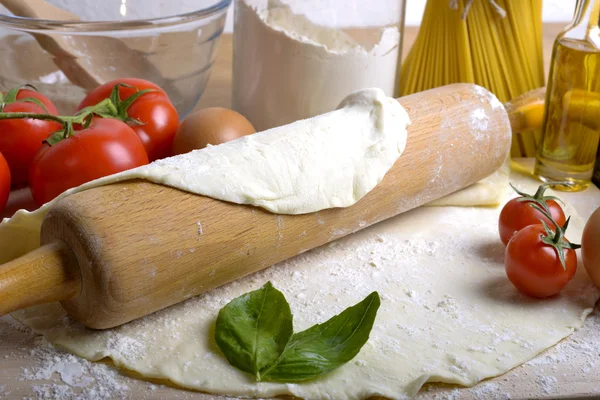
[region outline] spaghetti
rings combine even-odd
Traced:
[[[542,37],[542,0],[449,0],[428,0],[426,6],[420,31],[401,69],[399,89],[401,96],[452,83],[463,82],[479,84],[496,94],[501,101],[505,102],[526,92],[544,85],[544,75]],[[515,134],[511,151],[512,156],[535,156],[537,145],[540,139],[540,132]]]

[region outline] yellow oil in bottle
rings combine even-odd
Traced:
[[[555,43],[552,65],[547,88],[546,111],[544,119],[542,142],[539,148],[535,171],[536,175],[547,181],[569,182],[570,184],[559,189],[575,191],[585,189],[591,182],[600,136],[600,52],[590,42],[560,38]]]

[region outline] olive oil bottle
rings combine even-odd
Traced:
[[[575,191],[584,189],[591,183],[600,137],[600,29],[598,25],[600,17],[600,0],[578,0],[573,22],[559,35],[554,44],[551,68],[547,86],[546,108],[544,117],[543,132],[536,159],[535,174],[545,181],[559,181],[569,183],[556,189]]]

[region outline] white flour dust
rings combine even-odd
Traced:
[[[24,358],[31,367],[23,368],[19,381],[27,382],[31,389],[31,399],[101,400],[127,398],[130,394],[122,376],[114,368],[102,363],[93,363],[58,349],[43,338],[34,334],[27,328],[14,320],[10,316],[0,317],[0,340],[4,337],[19,335],[20,343],[7,358],[14,359]],[[3,384],[0,388],[0,398],[12,398]]]
[[[483,108],[477,108],[471,112],[470,116],[470,120],[469,120],[474,132],[477,132],[480,134],[476,136],[477,141],[483,139],[485,136],[480,133],[478,132],[482,131],[487,131],[488,127],[489,119],[490,119]]]

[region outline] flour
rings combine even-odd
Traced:
[[[38,399],[70,399],[93,400],[116,399],[127,397],[129,389],[115,369],[103,364],[96,364],[57,349],[49,343],[42,342],[30,351],[30,356],[38,365],[31,369],[24,369],[23,374],[23,379],[30,380],[52,380],[56,383],[40,384],[33,384],[32,388]]]
[[[18,380],[31,383],[31,394],[33,399],[51,400],[98,400],[119,399],[129,397],[129,388],[124,382],[124,378],[113,368],[105,364],[92,363],[86,360],[56,348],[42,337],[36,336],[26,327],[8,316],[0,318],[0,337],[18,334],[21,338],[20,342],[15,350],[15,354],[10,354],[11,359],[18,358],[17,354],[27,359],[31,367],[24,368]],[[0,385],[0,398],[13,398],[7,388],[8,385]]]
[[[311,117],[333,110],[345,96],[354,91],[369,87],[380,87],[389,97],[394,94],[400,35],[396,27],[381,28],[377,41],[361,42],[341,30],[315,24],[303,15],[296,14],[286,5],[276,0],[243,0],[236,4],[236,25],[234,35],[233,91],[233,107],[247,117],[258,131],[290,123],[294,121]]]
[[[74,397],[74,393],[72,389],[67,385],[55,384],[45,384],[41,385],[33,385],[32,388],[38,399],[48,400],[57,399],[65,399]]]
[[[505,399],[509,399],[512,397],[507,393],[502,391],[499,384],[487,382],[479,385],[470,390],[476,399],[498,399],[496,400]]]
[[[26,358],[30,367],[24,368],[18,379],[25,383],[30,383],[31,393],[26,399],[53,400],[100,400],[134,398],[139,398],[143,391],[134,396],[126,382],[126,378],[120,375],[115,368],[103,363],[93,363],[59,349],[54,346],[42,337],[35,335],[26,327],[8,316],[0,318],[0,337],[19,334],[22,338],[14,353],[10,355],[10,359]],[[124,341],[114,341],[113,346],[119,346],[119,351],[127,353],[131,351],[131,344]],[[5,385],[0,385],[0,398],[13,398]],[[157,389],[157,385],[142,383],[142,389]]]
[[[488,90],[480,86],[476,85],[473,89],[474,93],[478,96],[480,96],[483,98],[479,101],[483,104],[490,104],[493,110],[504,109],[504,105],[499,101],[499,99]]]
[[[544,393],[549,394],[553,392],[557,383],[557,378],[553,376],[543,375],[538,375],[538,377],[536,381],[540,386],[544,392]]]
[[[486,137],[484,133],[488,130],[488,124],[490,119],[483,108],[477,108],[471,112],[469,120],[471,125],[473,133],[474,131],[475,140],[482,140]]]
[[[145,357],[146,346],[143,341],[138,340],[131,337],[119,335],[109,336],[106,346],[109,352],[115,351],[122,355],[125,359],[134,360]]]

